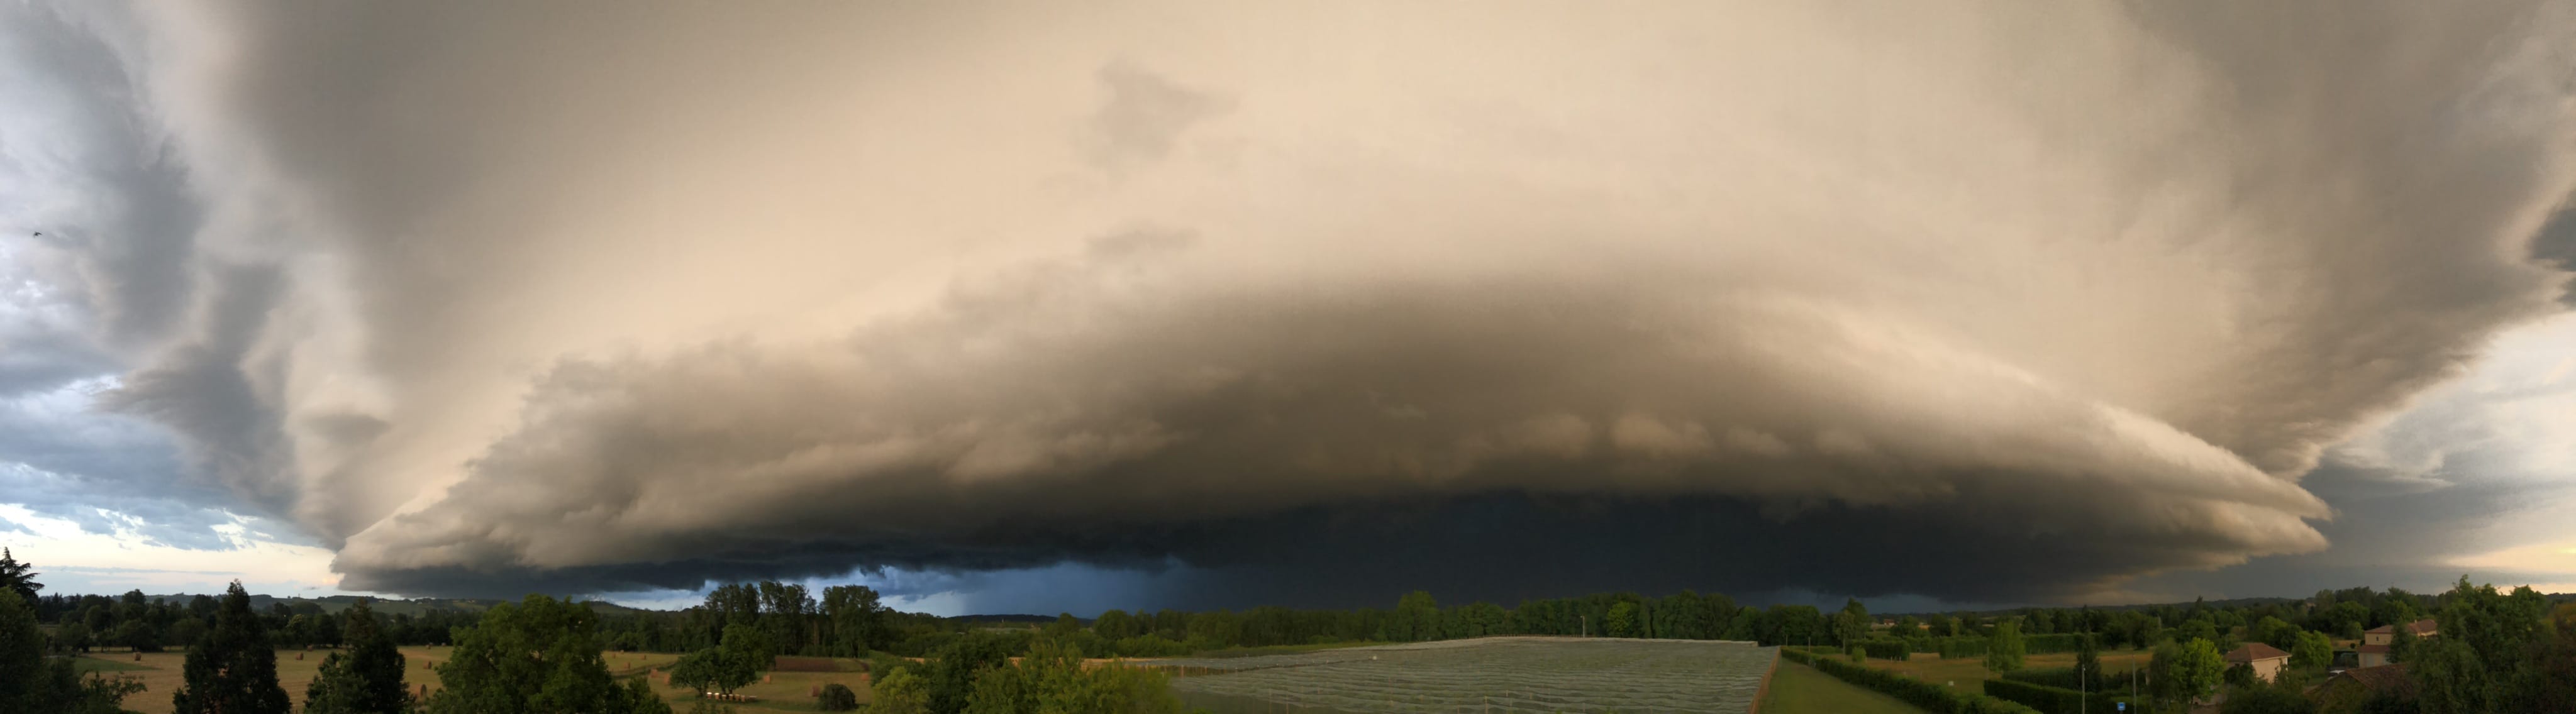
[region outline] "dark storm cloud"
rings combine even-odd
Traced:
[[[2576,200],[2572,200],[2551,215],[2550,219],[2533,239],[2532,254],[2535,259],[2555,264],[2564,270],[2576,271]],[[2562,296],[2571,304],[2576,304],[2576,289],[2571,289]]]
[[[2547,5],[2372,2],[2261,6],[2069,3],[1945,9],[1674,5],[1621,16],[1380,8],[1365,27],[1321,4],[1254,18],[1216,7],[1010,13],[801,6],[203,4],[149,7],[160,111],[227,224],[222,259],[172,246],[202,286],[174,337],[110,402],[173,428],[212,483],[336,547],[346,587],[425,595],[689,588],[709,579],[838,575],[859,567],[960,574],[1063,564],[1201,572],[1174,585],[1191,602],[1380,603],[1391,587],[1497,599],[1596,588],[1809,589],[1998,601],[2108,593],[2136,576],[2321,550],[2331,509],[2298,481],[2326,449],[2464,369],[2496,333],[2557,309],[2561,228],[2539,229],[2570,188],[2568,11]],[[150,265],[99,260],[118,276],[158,276]]]
[[[100,407],[117,412],[147,417],[181,434],[196,467],[241,500],[272,514],[290,513],[296,494],[274,479],[290,467],[284,454],[279,418],[263,399],[257,382],[265,381],[259,371],[283,368],[254,352],[254,342],[275,312],[282,280],[274,270],[255,267],[222,269],[212,277],[211,297],[200,317],[202,334],[170,351],[156,365],[131,375],[120,389],[101,395]]]

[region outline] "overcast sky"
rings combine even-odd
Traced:
[[[510,597],[532,591],[676,604],[718,579],[868,582],[931,611],[1095,612],[1108,607],[1379,606],[1414,588],[1456,601],[1692,587],[1785,602],[1859,595],[1905,607],[2297,595],[2360,584],[2432,590],[2458,576],[2576,591],[2576,40],[2576,7],[2549,2],[1384,4],[98,3],[0,1],[0,536],[59,592],[206,591],[237,577],[266,592]]]

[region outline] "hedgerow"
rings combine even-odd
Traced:
[[[2018,703],[1977,694],[1965,694],[1892,672],[1854,664],[1838,658],[1817,656],[1784,648],[1780,653],[1783,658],[1808,665],[1844,681],[1886,694],[1936,714],[2040,714],[2035,710]]]

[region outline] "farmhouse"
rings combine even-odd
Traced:
[[[2398,627],[2403,627],[2419,639],[2438,636],[2438,622],[2432,619],[2423,619],[2417,621],[2395,625],[2385,625],[2365,631],[2363,643],[2357,647],[2358,664],[2362,669],[2389,665],[2390,646]]]
[[[2256,642],[2246,644],[2226,654],[2224,660],[2231,665],[2244,664],[2250,667],[2257,678],[2264,681],[2273,681],[2279,670],[2285,666],[2290,654],[2266,644]]]

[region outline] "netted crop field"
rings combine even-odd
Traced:
[[[1776,650],[1747,643],[1594,638],[1500,637],[1398,645],[1335,649],[1287,655],[1219,659],[1174,659],[1139,663],[1174,669],[1174,688],[1187,704],[1222,714],[1331,714],[1335,713],[1494,714],[1513,712],[1636,713],[1661,712],[1741,714],[1750,710],[1776,657]]]

